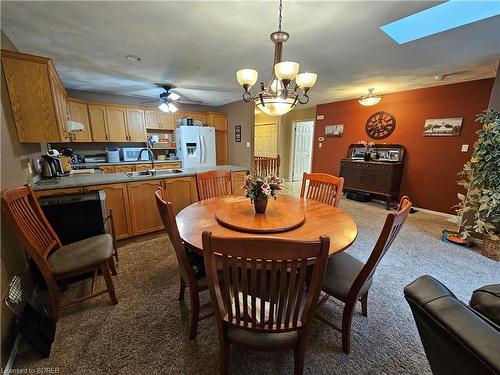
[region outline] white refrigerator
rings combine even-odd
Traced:
[[[175,129],[175,138],[176,142],[177,156],[182,163],[183,168],[205,167],[216,166],[216,160],[215,129],[214,127],[195,126],[181,126]]]

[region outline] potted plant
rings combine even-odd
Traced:
[[[496,260],[500,260],[499,224],[500,220],[500,113],[492,109],[478,115],[476,121],[482,123],[482,128],[477,133],[480,137],[474,145],[474,150],[470,161],[465,164],[463,169],[458,175],[465,178],[457,183],[467,190],[466,194],[458,194],[459,202],[457,211],[458,223],[460,224],[462,237],[467,238],[473,233],[477,233],[483,236],[482,254]]]
[[[245,176],[244,183],[242,187],[246,198],[250,198],[252,204],[254,204],[255,212],[258,214],[264,214],[266,209],[269,197],[274,197],[275,199],[283,184],[284,180],[277,177],[278,176],[273,175],[262,177],[253,177],[248,175]]]

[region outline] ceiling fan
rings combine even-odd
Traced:
[[[176,104],[202,104],[202,102],[200,101],[191,100],[173,91],[174,86],[167,84],[155,84],[165,90],[165,91],[159,95],[159,103],[158,108],[162,111],[167,113],[171,112],[175,112],[179,109]],[[142,102],[144,103],[153,103],[157,101],[155,100],[153,101]]]

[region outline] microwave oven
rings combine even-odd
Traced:
[[[122,160],[125,161],[138,161],[138,158],[140,151],[144,148],[134,147],[123,147],[122,149],[121,147],[121,152]],[[149,152],[146,150],[144,150],[141,155],[140,159],[139,160],[142,161],[149,161]]]

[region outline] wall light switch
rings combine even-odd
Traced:
[[[324,120],[324,115],[317,115],[316,119],[319,120]]]
[[[246,142],[246,147],[249,148],[251,147],[250,142]]]
[[[322,148],[322,142],[319,143],[319,148]]]
[[[318,142],[323,142],[324,141],[324,137],[318,137]]]
[[[461,148],[461,152],[467,152],[469,147],[469,145],[467,144],[463,144]]]

